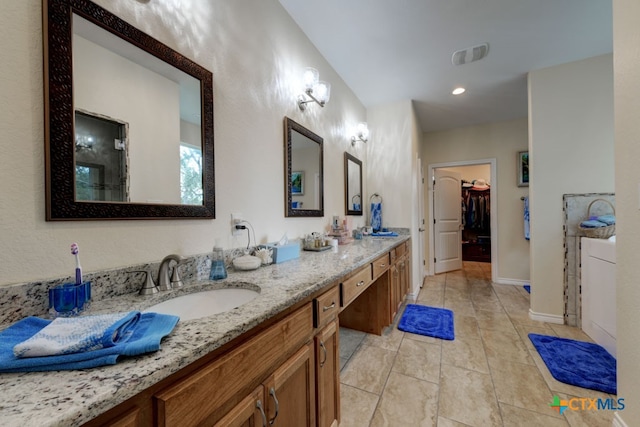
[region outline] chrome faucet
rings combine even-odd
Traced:
[[[160,264],[158,276],[158,289],[162,291],[163,290],[169,290],[175,287],[181,287],[183,284],[178,272],[178,265],[184,261],[185,259],[179,255],[175,254],[172,254],[165,257]],[[170,278],[169,273],[169,268],[171,261],[175,261],[177,263],[173,270]]]

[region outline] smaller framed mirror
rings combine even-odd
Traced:
[[[323,190],[323,139],[319,136],[286,116],[284,120],[285,186],[285,217],[324,217]]]
[[[362,201],[362,162],[351,154],[345,152],[344,161],[345,185],[345,203],[346,215],[363,216]]]

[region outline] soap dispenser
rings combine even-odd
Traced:
[[[211,269],[209,279],[212,280],[218,280],[227,278],[227,273],[225,265],[224,254],[223,250],[218,240],[216,240],[216,243],[213,249]]]

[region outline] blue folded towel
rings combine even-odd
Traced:
[[[603,222],[601,222],[597,220],[585,220],[580,223],[581,228],[598,228],[607,226],[608,225]]]
[[[596,217],[596,220],[604,223],[608,225],[613,225],[616,223],[616,219],[615,215],[602,215]]]
[[[371,224],[373,231],[377,232],[377,231],[381,230],[382,226],[382,206],[380,201],[376,203],[371,203]]]
[[[14,356],[19,357],[37,357],[77,353],[95,350],[106,347],[111,347],[130,338],[132,333],[140,318],[140,312],[134,311],[127,313],[121,313],[64,318],[57,318],[50,323],[30,338],[14,346]]]
[[[378,237],[396,237],[399,235],[395,232],[389,231],[378,231],[380,232],[375,232],[371,234],[371,236]]]
[[[39,332],[53,321],[36,317],[27,317],[17,322],[0,332],[0,372],[20,372],[70,370],[91,368],[99,366],[115,364],[121,356],[133,356],[160,350],[160,340],[170,333],[178,322],[179,318],[175,316],[153,313],[142,313],[129,338],[110,347],[106,347],[96,350],[77,353],[39,357],[17,358],[13,352],[14,346],[25,341]]]

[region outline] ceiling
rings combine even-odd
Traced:
[[[405,100],[413,100],[422,130],[426,132],[443,130],[483,123],[527,117],[527,75],[530,71],[612,52],[612,0],[279,0],[284,7],[326,59],[367,108]],[[453,52],[486,42],[490,53],[480,61],[454,66],[451,61]],[[458,85],[468,89],[463,95],[455,96],[450,93]]]

